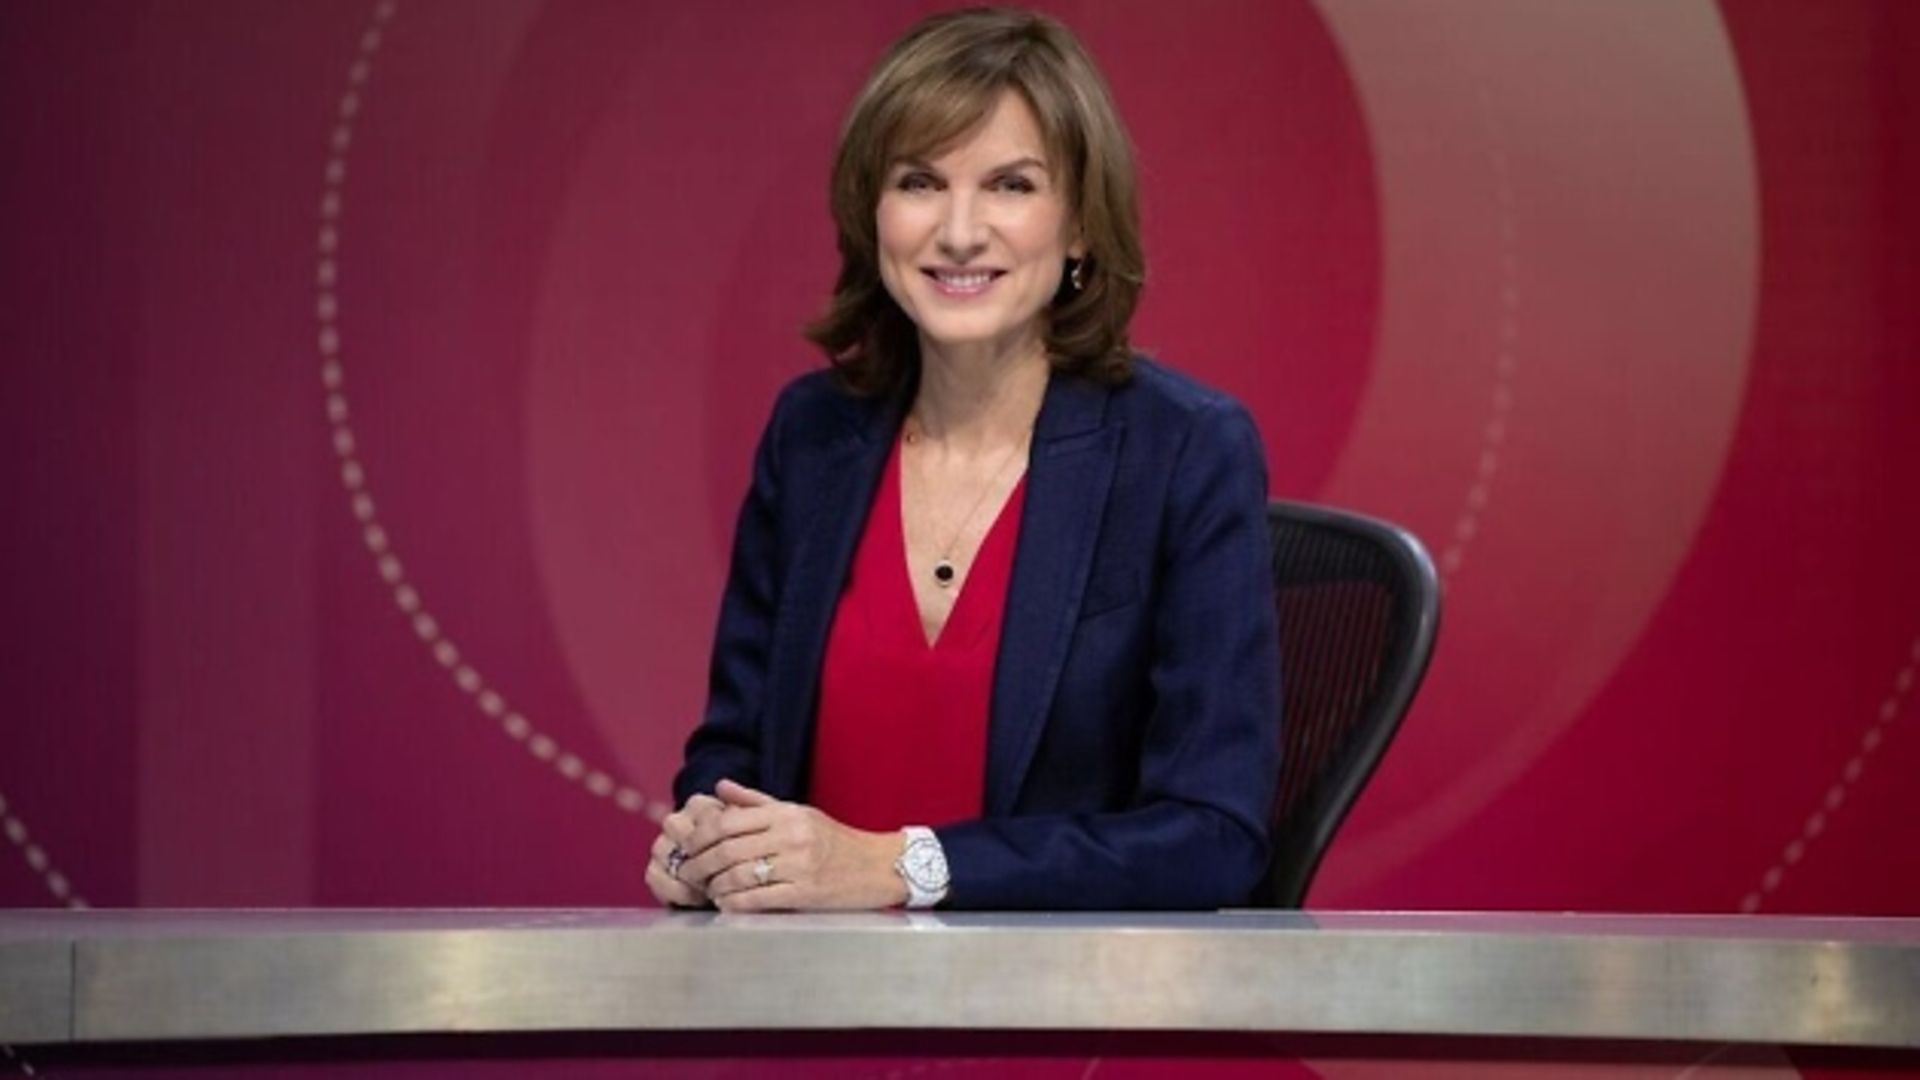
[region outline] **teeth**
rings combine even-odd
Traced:
[[[976,288],[984,285],[990,281],[992,276],[990,273],[980,272],[981,273],[956,274],[936,273],[936,277],[942,284],[957,288]]]

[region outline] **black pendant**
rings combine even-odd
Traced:
[[[936,563],[933,569],[933,575],[938,584],[943,587],[951,586],[957,573],[951,562],[943,558]]]

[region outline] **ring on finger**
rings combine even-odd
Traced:
[[[676,880],[680,879],[680,871],[682,864],[686,861],[687,856],[683,849],[676,844],[666,856],[665,864],[668,875]]]
[[[754,877],[757,885],[764,886],[770,883],[773,873],[773,857],[769,855],[756,859],[752,867]]]

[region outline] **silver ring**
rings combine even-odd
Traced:
[[[773,862],[771,856],[764,856],[757,859],[753,865],[753,872],[757,885],[764,886],[771,882],[773,871]]]
[[[686,854],[677,844],[668,854],[665,861],[666,870],[670,877],[678,881],[680,874],[680,868],[687,858]]]

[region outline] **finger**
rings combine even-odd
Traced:
[[[706,851],[713,845],[725,839],[766,831],[774,825],[779,807],[754,807],[750,808],[730,808],[722,813],[712,815],[681,842],[682,849],[693,857]]]
[[[775,854],[776,848],[770,835],[764,831],[725,839],[682,863],[679,878],[709,891],[713,888],[712,880],[732,868],[744,866],[750,871],[752,862],[762,857],[770,857]]]
[[[706,894],[717,902],[720,897],[742,892],[770,888],[776,885],[793,883],[780,877],[778,861],[774,863],[772,872],[764,885],[755,869],[760,859],[756,858],[731,865],[714,876],[709,884]]]
[[[651,846],[649,853],[649,861],[664,867],[668,861],[668,856],[677,846],[671,838],[663,831],[655,840]]]
[[[722,779],[716,786],[716,795],[725,802],[737,806],[762,806],[769,805],[779,802],[773,796],[728,779]]]
[[[663,904],[687,907],[705,906],[706,899],[703,894],[684,883],[669,876],[662,867],[656,864],[649,864],[646,876],[646,883],[656,899]]]
[[[803,888],[795,883],[781,882],[763,887],[739,891],[717,899],[716,904],[723,913],[739,914],[763,911],[789,910],[802,910],[805,906]]]
[[[691,796],[682,807],[662,820],[662,830],[677,844],[683,844],[701,822],[724,809],[728,805],[711,795],[702,793]]]

